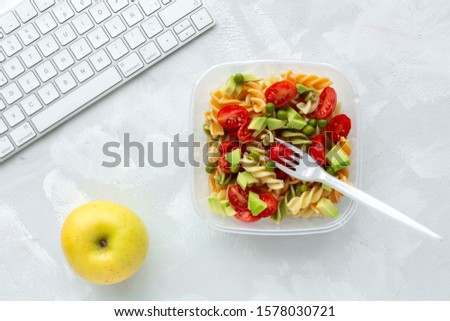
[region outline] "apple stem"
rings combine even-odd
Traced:
[[[101,247],[104,248],[108,246],[108,241],[106,239],[102,239],[101,241],[100,239],[100,243],[99,241]]]

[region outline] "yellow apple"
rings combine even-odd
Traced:
[[[80,276],[92,282],[99,284],[112,284],[120,282],[132,276],[142,265],[146,256],[149,244],[147,230],[142,220],[131,210],[121,205],[106,201],[94,201],[81,206],[68,215],[63,225],[61,233],[61,242],[64,254],[72,269]]]

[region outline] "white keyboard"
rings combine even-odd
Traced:
[[[59,0],[27,0],[0,17],[0,163],[12,156],[100,98],[206,31],[216,23],[201,0]]]

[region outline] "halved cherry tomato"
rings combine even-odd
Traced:
[[[267,193],[269,190],[269,186],[268,188],[267,184],[262,184],[260,185],[255,185],[250,188],[250,190],[258,194],[260,194]]]
[[[223,141],[219,146],[219,150],[222,155],[231,152],[235,149],[239,148],[239,143],[234,141]]]
[[[347,116],[344,114],[339,114],[331,119],[326,129],[328,135],[332,140],[334,143],[338,142],[341,138],[342,137],[346,138],[351,128],[351,119]]]
[[[271,160],[276,161],[282,163],[281,158],[289,158],[294,155],[294,152],[290,149],[286,147],[286,146],[280,143],[274,143],[276,144],[272,146],[269,151],[269,156]]]
[[[219,158],[218,163],[219,161],[219,167],[224,173],[228,174],[232,174],[231,168],[231,164],[227,161],[225,155],[223,155]]]
[[[278,203],[276,199],[273,195],[269,194],[260,194],[259,197],[262,201],[264,201],[267,205],[266,209],[257,216],[264,217],[268,217],[275,213],[275,212],[277,209]]]
[[[318,164],[322,166],[326,163],[325,154],[325,137],[323,134],[319,134],[311,141],[311,145],[309,151],[310,155],[315,159]]]
[[[291,81],[287,80],[282,80],[284,81],[277,82],[272,85],[266,89],[265,93],[266,101],[274,104],[276,108],[286,107],[295,97],[297,94],[297,89],[295,84]]]
[[[228,199],[231,204],[236,210],[240,209],[241,210],[247,210],[248,206],[249,189],[244,190],[238,185],[234,185],[228,189]]]
[[[253,216],[250,210],[240,210],[236,209],[237,213],[235,214],[235,218],[239,220],[247,223],[259,221],[262,217],[260,215],[258,216]]]
[[[319,98],[319,103],[317,108],[315,112],[315,118],[318,119],[325,119],[329,117],[333,112],[336,106],[337,98],[337,97],[336,93],[334,89],[330,87],[326,87],[322,92]]]
[[[275,172],[277,179],[285,180],[290,175],[288,174],[277,168],[276,167]]]
[[[218,116],[218,120],[221,126],[226,129],[230,129],[237,128],[241,126],[247,122],[249,116],[247,110],[240,106],[236,105],[231,105],[225,107],[219,111]]]
[[[243,143],[245,143],[255,141],[255,137],[253,137],[253,135],[255,132],[254,130],[248,129],[248,125],[249,125],[251,121],[249,120],[241,127],[240,128],[238,132],[238,139]]]

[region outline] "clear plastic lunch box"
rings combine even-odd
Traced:
[[[334,82],[333,86],[336,91],[338,100],[342,105],[341,111],[349,116],[352,120],[352,128],[349,136],[353,150],[351,155],[350,178],[354,185],[360,187],[362,166],[362,162],[359,112],[357,108],[358,98],[355,88],[346,76],[337,68],[327,64],[310,62],[294,61],[262,60],[258,61],[234,62],[216,65],[204,73],[197,82],[192,96],[190,126],[196,142],[200,142],[202,147],[207,143],[207,138],[203,131],[204,114],[209,108],[210,97],[209,93],[223,86],[229,76],[236,73],[253,74],[259,77],[266,77],[272,74],[278,75],[289,70],[295,73],[315,74],[322,77],[328,77]],[[244,223],[232,217],[223,217],[219,214],[211,212],[207,199],[210,195],[208,180],[208,175],[205,171],[205,165],[202,161],[203,148],[197,148],[194,156],[196,160],[200,162],[200,167],[191,167],[190,183],[192,201],[197,212],[217,229],[227,232],[246,234],[265,235],[299,235],[330,232],[344,225],[352,216],[355,210],[356,204],[343,196],[338,206],[341,215],[334,219],[322,217],[316,217],[307,219],[287,217],[278,224],[269,219],[265,219],[252,223]]]

